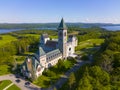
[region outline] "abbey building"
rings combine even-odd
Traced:
[[[21,72],[22,72],[24,76],[31,77],[33,76],[33,74],[37,77],[41,75],[45,68],[48,68],[52,66],[56,65],[59,59],[66,59],[68,57],[74,57],[75,55],[74,56],[75,50],[76,45],[77,47],[77,38],[73,35],[67,36],[67,27],[64,22],[63,17],[58,27],[58,39],[52,39],[51,41],[48,35],[49,34],[42,34],[40,38],[39,50],[37,51],[40,51],[36,54],[30,57],[27,57],[25,61],[21,66]]]

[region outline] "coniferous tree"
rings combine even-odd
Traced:
[[[76,82],[74,73],[71,73],[68,80],[68,84],[70,89],[71,90],[73,85],[74,88],[75,81]]]

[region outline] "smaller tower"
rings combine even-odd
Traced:
[[[62,53],[64,59],[67,58],[67,27],[64,22],[64,21],[63,17],[59,25],[58,30],[58,47]]]
[[[40,45],[43,46],[45,45],[48,40],[50,40],[49,36],[47,35],[49,34],[42,34],[40,38]]]
[[[78,42],[78,41],[75,35],[69,35],[68,40],[68,41],[72,43],[72,46],[76,47]]]

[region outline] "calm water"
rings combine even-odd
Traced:
[[[120,30],[120,26],[105,26],[101,27],[104,28],[108,30],[113,31]],[[24,29],[0,29],[0,34],[5,33],[11,32],[14,31],[19,31]],[[37,30],[41,30],[39,29],[44,30],[48,30],[46,29],[52,30],[56,30],[56,28],[36,28]]]
[[[104,28],[108,30],[113,31],[120,30],[120,26],[105,26],[101,27]]]
[[[0,29],[0,34],[7,33],[15,31],[25,30],[27,29]],[[40,30],[56,30],[56,28],[35,28],[33,29]]]
[[[0,29],[0,34],[4,33],[8,33],[9,32],[22,30],[23,29]]]

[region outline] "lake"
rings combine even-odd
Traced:
[[[103,26],[102,28],[112,31],[120,30],[120,26]]]
[[[28,29],[0,29],[0,34],[7,33],[15,31],[26,30]],[[41,30],[56,30],[56,28],[34,28],[32,29]],[[28,30],[30,30],[29,28]]]
[[[27,29],[0,29],[0,34],[5,33],[7,33],[15,31],[25,30]],[[113,31],[120,30],[120,26],[102,26],[102,28],[104,28],[108,30]],[[35,28],[33,29],[40,30],[56,30],[56,28]]]
[[[8,33],[14,31],[18,31],[23,29],[0,29],[0,34],[4,33]]]

